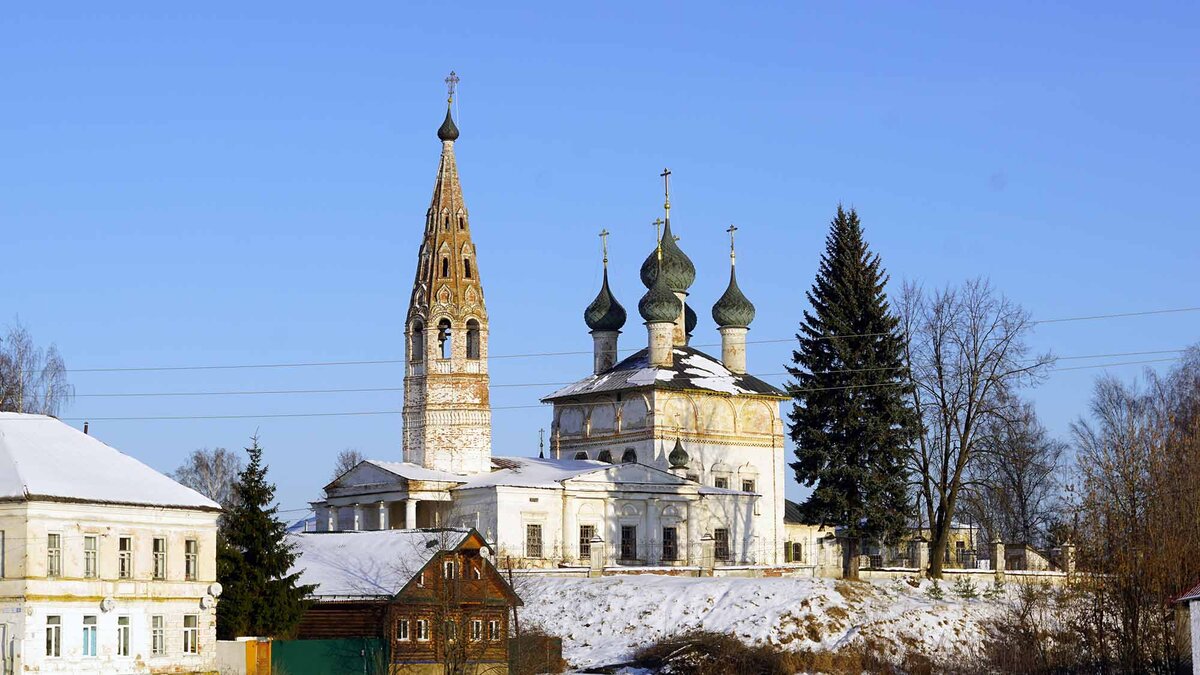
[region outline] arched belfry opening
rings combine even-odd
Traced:
[[[470,319],[466,324],[466,354],[468,359],[477,360],[481,358],[481,346],[480,323],[475,319]]]
[[[443,318],[438,325],[438,334],[440,358],[445,359],[451,358],[452,350],[452,326],[449,319]]]
[[[425,334],[424,325],[421,321],[417,321],[412,324],[410,335],[410,349],[409,360],[414,363],[420,363],[424,361],[425,349]]]

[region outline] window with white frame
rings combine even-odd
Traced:
[[[128,536],[118,537],[118,577],[121,579],[129,579],[133,577],[132,538]]]
[[[61,656],[61,627],[62,621],[60,615],[51,615],[46,617],[46,630],[45,653],[47,657],[57,657]]]
[[[543,558],[543,551],[542,526],[539,524],[527,524],[526,529],[526,556],[530,558]]]
[[[470,629],[470,640],[475,642],[482,641],[483,627],[482,621],[478,619],[471,620]]]
[[[729,485],[727,477],[719,476],[714,477],[714,487],[723,489],[727,489]]]
[[[166,654],[165,637],[165,620],[163,615],[155,615],[151,617],[151,654],[157,656]]]
[[[94,615],[87,615],[83,617],[82,634],[82,655],[86,657],[95,657],[97,654],[97,617]]]
[[[153,578],[156,580],[162,580],[166,578],[166,538],[157,537],[152,540],[153,568]]]
[[[445,579],[455,579],[455,561],[451,559],[443,560],[443,575]]]
[[[98,552],[98,537],[94,535],[85,535],[84,540],[84,574],[85,578],[96,578],[98,575],[98,562],[97,558]]]
[[[429,623],[427,619],[418,619],[416,622],[416,637],[418,641],[429,641],[430,638],[429,633]]]
[[[118,616],[117,639],[117,655],[124,657],[130,656],[130,616]]]
[[[185,540],[185,580],[194,581],[198,579],[198,541],[193,539]]]
[[[396,640],[401,641],[410,641],[410,625],[409,620],[405,619],[397,621],[396,630]]]
[[[471,574],[473,579],[478,580],[482,580],[482,563],[471,565]]]
[[[662,531],[662,561],[674,561],[678,559],[678,532],[677,527],[664,527]]]
[[[579,547],[581,559],[590,559],[591,553],[591,541],[595,536],[595,525],[581,525],[579,529]]]
[[[742,492],[755,492],[755,481],[752,479],[742,479]]]
[[[717,528],[713,530],[714,541],[714,557],[720,561],[730,561],[729,530],[724,528]]]
[[[633,560],[637,559],[637,527],[634,525],[622,525],[620,531],[620,555],[622,560]]]
[[[418,573],[417,578],[417,585],[420,587],[425,587],[426,583],[425,576],[425,571],[423,570]]]
[[[191,614],[183,616],[183,652],[186,654],[199,654],[199,634],[198,615]]]
[[[500,640],[500,620],[489,620],[488,625],[488,640],[494,642]]]
[[[61,566],[62,559],[61,548],[61,534],[55,533],[49,533],[47,537],[47,563],[46,576],[51,577],[56,577],[60,576],[62,571]]]

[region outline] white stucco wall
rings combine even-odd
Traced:
[[[1189,605],[1192,660],[1194,673],[1200,673],[1200,600],[1192,600]]]

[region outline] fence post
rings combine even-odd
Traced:
[[[923,576],[929,565],[929,544],[925,537],[918,535],[914,541],[915,551],[915,565],[918,576]]]
[[[995,576],[996,583],[999,584],[1003,583],[1005,578],[1005,546],[999,535],[992,540],[991,561]]]
[[[706,533],[701,538],[701,576],[713,577],[713,572],[715,565],[715,539],[712,534]]]

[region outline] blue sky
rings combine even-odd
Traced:
[[[20,318],[41,342],[56,342],[72,368],[393,359],[401,354],[402,321],[439,148],[434,134],[444,110],[443,78],[452,67],[461,75],[458,154],[489,308],[493,355],[589,350],[581,313],[599,284],[598,230],[610,229],[613,290],[631,311],[641,294],[635,270],[653,245],[652,220],[661,213],[661,168],[673,169],[673,225],[700,272],[691,297],[701,316],[698,343],[717,341],[708,310],[727,282],[726,226],[739,225],[739,281],[759,309],[750,340],[786,339],[795,332],[830,217],[839,201],[856,207],[892,278],[939,286],[982,274],[1039,319],[1196,306],[1200,49],[1193,33],[1200,11],[1192,4],[1108,3],[1041,4],[779,3],[750,10],[727,3],[534,4],[294,3],[63,4],[9,8],[0,17],[0,223],[6,283],[0,284],[0,322]],[[73,374],[79,396],[64,416],[83,418],[398,410],[400,392],[220,397],[93,398],[92,393],[399,387],[399,365]],[[384,460],[400,458],[400,416],[92,422],[93,434],[161,469],[171,470],[196,446],[242,447],[257,428],[286,509],[318,497],[337,451],[350,445]],[[1200,313],[1042,325],[1032,343],[1063,356],[1175,349],[1200,340]],[[1084,410],[1097,369],[1058,372],[1029,395],[1057,435]],[[494,360],[493,385],[571,381],[590,371],[589,355]],[[497,454],[536,454],[537,429],[550,426],[547,409],[496,410],[493,448]],[[791,347],[777,342],[750,349],[751,371],[778,373]],[[494,387],[493,406],[530,405],[554,387]],[[622,346],[640,345],[645,334],[632,320]],[[1063,362],[1063,366],[1130,361],[1127,357]],[[1110,372],[1133,378],[1142,366],[1117,366]]]

